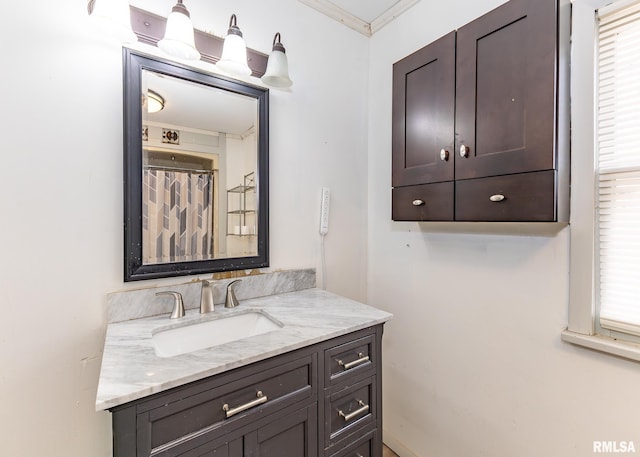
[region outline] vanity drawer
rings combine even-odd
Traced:
[[[456,181],[456,193],[455,204],[456,220],[461,221],[537,222],[553,222],[557,221],[556,200],[556,172],[552,170],[538,172]]]
[[[191,436],[200,437],[206,434],[208,440],[217,434],[225,432],[304,399],[314,402],[317,397],[316,388],[317,371],[316,354],[311,355],[275,366],[262,362],[239,369],[218,379],[213,386],[211,382],[199,384],[189,389],[177,389],[143,404],[138,406],[137,423],[138,430],[144,430],[144,433],[138,433],[138,446],[142,446],[149,451],[172,446],[176,440],[183,442]]]
[[[377,430],[374,430],[364,435],[364,436],[348,445],[344,446],[340,445],[334,446],[324,454],[328,457],[378,457],[380,454],[375,451],[377,445],[379,449],[383,446],[378,438],[378,434]]]
[[[325,387],[330,387],[342,382],[356,377],[362,375],[375,373],[378,358],[375,343],[375,334],[371,334],[330,348],[325,351]]]
[[[348,436],[369,426],[376,424],[377,412],[376,377],[373,376],[332,394],[326,397],[325,402],[325,447],[329,447]]]

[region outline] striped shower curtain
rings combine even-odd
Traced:
[[[143,264],[151,264],[213,259],[213,175],[187,171],[179,171],[156,169],[144,169],[143,174],[143,219],[142,224]]]

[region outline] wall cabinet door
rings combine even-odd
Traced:
[[[393,124],[392,128],[393,168],[392,182],[394,187],[447,181],[453,180],[454,175],[453,161],[454,135],[455,79],[455,31],[394,64],[393,71]],[[447,152],[441,156],[442,149]]]
[[[457,30],[456,85],[456,130],[458,138],[455,172],[455,180],[555,169],[555,144],[556,30],[556,16],[557,0],[513,0]],[[459,150],[467,147],[464,158]]]

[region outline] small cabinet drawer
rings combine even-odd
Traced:
[[[375,450],[382,445],[379,442],[377,429],[364,435],[359,439],[347,445],[340,445],[332,447],[325,455],[328,457],[378,457],[378,454]]]
[[[376,377],[373,376],[328,396],[325,400],[325,448],[366,427],[376,423],[377,415]]]
[[[375,344],[375,335],[371,334],[361,338],[330,348],[325,351],[325,387],[329,387],[344,381],[366,373],[373,374],[376,366],[378,357]]]
[[[556,199],[556,172],[551,170],[539,172],[464,180],[456,182],[456,194],[455,203],[456,220],[463,221],[537,222],[557,222]]]
[[[393,188],[392,193],[392,219],[395,221],[452,221],[454,217],[454,213],[452,203],[454,196],[454,182],[442,182],[439,183]]]
[[[264,363],[237,370],[230,375],[221,377],[214,383],[206,383],[187,389],[180,389],[139,406],[138,429],[147,431],[138,435],[139,439],[138,445],[149,451],[174,445],[173,441],[183,441],[190,435],[216,434],[223,431],[223,427],[240,426],[263,415],[280,409],[306,398],[316,397],[315,380],[317,375],[316,358],[314,354],[275,367]]]

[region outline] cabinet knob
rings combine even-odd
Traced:
[[[506,197],[504,195],[500,194],[497,194],[490,196],[490,198],[489,198],[491,202],[501,202],[501,201],[505,200]]]
[[[460,156],[464,158],[466,158],[469,156],[470,148],[464,144],[460,146]]]
[[[441,149],[440,154],[440,159],[443,161],[448,161],[449,159],[449,151],[445,149]]]
[[[426,203],[423,200],[417,199],[412,202],[412,205],[418,207],[418,206],[422,206]]]

